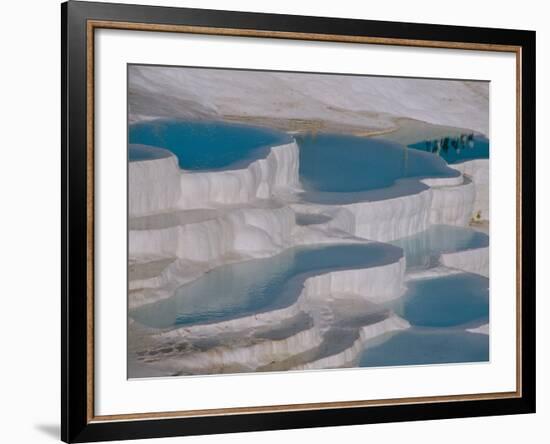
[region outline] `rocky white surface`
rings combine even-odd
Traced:
[[[292,205],[297,211],[328,215],[332,218],[324,224],[319,224],[317,228],[326,227],[349,233],[362,238],[385,242],[414,235],[425,230],[432,224],[440,224],[466,226],[470,222],[474,210],[475,186],[471,181],[461,176],[456,178],[442,179],[428,179],[420,181],[427,186],[419,187],[417,180],[406,179],[397,181],[395,185],[383,190],[386,198],[380,199],[378,193],[361,193],[368,199],[372,196],[376,199],[345,204],[326,205],[306,202]],[[403,192],[408,189],[409,193]]]
[[[353,364],[364,350],[365,343],[370,339],[392,332],[408,329],[410,325],[407,321],[396,315],[393,315],[379,322],[362,327],[359,332],[359,336],[355,342],[349,347],[339,353],[292,368],[294,370],[322,369],[329,368],[335,368],[348,366]]]
[[[310,74],[240,71],[228,76],[226,71],[209,69],[158,68],[145,66],[132,66],[129,71],[129,104],[131,121],[147,118],[167,117],[172,118],[220,118],[226,115],[279,118],[283,107],[285,119],[317,119],[376,130],[395,128],[397,118],[405,117],[435,124],[467,128],[489,135],[489,123],[488,107],[489,99],[489,82],[443,80]]]
[[[248,257],[261,257],[274,254],[291,245],[292,230],[295,225],[295,214],[289,207],[280,207],[276,208],[237,208],[219,212],[212,215],[205,211],[205,220],[187,219],[183,211],[176,226],[158,228],[153,225],[149,229],[129,230],[129,252],[131,257],[173,257],[193,261],[219,264],[231,254],[238,254]]]
[[[490,163],[489,159],[477,159],[455,164],[449,166],[461,172],[461,174],[466,175],[475,184],[475,198],[473,208],[473,218],[476,220],[490,220],[489,191],[489,181],[490,177],[489,172],[489,167]]]
[[[474,183],[465,178],[462,184],[453,186],[445,186],[435,187],[431,189],[432,195],[432,201],[430,209],[430,222],[433,224],[439,224],[465,226],[469,223],[472,218],[476,193]]]
[[[489,247],[480,248],[450,253],[445,253],[441,255],[440,262],[445,266],[458,269],[469,272],[482,275],[482,276],[489,277],[490,266],[489,261]]]
[[[466,330],[469,332],[478,334],[489,335],[490,329],[490,328],[489,324],[485,324],[478,327]]]
[[[405,260],[403,257],[397,261],[386,265],[361,269],[348,270],[342,271],[334,271],[310,278],[305,282],[303,295],[305,296],[307,302],[313,304],[322,303],[323,299],[335,293],[341,293],[354,294],[371,302],[382,303],[396,298],[402,295],[404,288],[403,284],[405,269]]]
[[[439,278],[444,276],[448,276],[462,273],[464,271],[456,268],[449,268],[442,265],[431,268],[425,269],[421,269],[410,271],[406,274],[406,281],[410,281],[424,279],[430,279]]]
[[[179,184],[180,178],[180,172],[176,156],[172,155],[171,156],[159,159],[143,161],[128,162],[128,186],[130,191],[128,194],[128,201],[129,217],[133,217],[147,214],[151,214],[176,208],[181,196],[181,188]]]
[[[212,204],[243,204],[248,203],[255,199],[266,199],[272,196],[277,188],[297,186],[299,181],[298,176],[298,147],[295,141],[288,144],[272,147],[266,159],[259,159],[251,163],[247,168],[233,170],[210,172],[200,172],[182,171],[180,178],[182,193],[177,207],[186,209],[193,208],[203,208]]]
[[[415,234],[428,228],[430,221],[430,215],[432,203],[432,191],[430,189],[417,193],[399,197],[369,202],[360,202],[342,206],[343,210],[349,212],[353,217],[354,234],[360,237],[380,241],[389,241]]]
[[[169,210],[206,208],[219,204],[245,204],[257,199],[266,199],[273,195],[277,188],[298,186],[298,148],[295,142],[272,147],[266,158],[258,159],[250,163],[246,168],[211,172],[197,172],[180,170],[175,156],[152,160],[129,162],[129,217],[143,216]]]
[[[307,351],[320,345],[322,341],[322,336],[316,326],[279,340],[265,340],[254,343],[243,342],[238,346],[219,346],[211,348],[204,352],[186,353],[182,356],[178,354],[167,357],[159,364],[165,372],[181,372],[190,374],[213,373],[225,373],[237,369],[241,371],[256,371],[259,367],[270,364],[275,359],[284,359]]]

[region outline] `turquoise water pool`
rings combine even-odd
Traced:
[[[135,144],[146,145],[166,149],[177,156],[180,168],[195,171],[206,171],[241,168],[245,167],[258,158],[263,158],[268,155],[270,146],[279,145],[291,142],[292,138],[286,133],[274,130],[246,125],[212,121],[159,119],[145,122],[134,123],[129,126],[129,144]]]
[[[489,311],[489,279],[479,275],[470,273],[460,273],[441,277],[409,281],[407,285],[407,291],[403,297],[392,306],[395,312],[415,326],[428,327],[454,327],[474,323],[481,324],[488,321]]]
[[[409,330],[390,335],[370,341],[359,360],[359,367],[366,367],[413,365],[444,364],[474,362],[485,362],[489,360],[489,335],[476,334],[460,330],[442,331],[438,329],[428,329],[414,328]]]
[[[398,315],[409,321],[411,328],[402,332],[387,334],[367,342],[364,351],[359,359],[359,366],[363,367],[453,363],[470,362],[481,362],[489,360],[489,335],[469,333],[466,329],[489,322],[489,279],[468,272],[436,278],[409,281],[407,293],[399,300],[389,304]]]
[[[419,181],[423,178],[447,178],[458,177],[460,173],[450,168],[443,159],[430,153],[409,149],[400,144],[379,139],[336,134],[319,134],[295,137],[300,148],[299,169],[300,181],[304,189],[301,197],[304,201],[322,204],[345,204],[363,201],[373,201],[387,199],[416,193],[429,188]],[[402,179],[410,179],[405,184]]]
[[[489,237],[485,234],[466,227],[443,225],[432,225],[427,230],[412,236],[391,242],[394,245],[403,249],[405,254],[408,269],[423,268],[429,268],[438,265],[439,258],[442,253],[452,252],[485,247],[489,247]]]
[[[489,141],[485,136],[470,134],[463,134],[456,137],[445,137],[438,139],[424,141],[409,145],[413,149],[435,154],[444,159],[447,163],[452,164],[474,159],[485,159],[489,158]]]
[[[459,174],[454,170],[449,168],[441,158],[415,150],[407,150],[403,145],[378,139],[335,134],[321,134],[314,136],[301,136],[296,138],[300,149],[300,177],[302,184],[307,191],[330,192],[360,192],[392,186],[398,179],[414,177],[455,177]]]
[[[304,282],[308,277],[334,270],[364,268],[396,262],[402,255],[402,250],[388,244],[372,243],[365,245],[330,245],[311,247],[295,247],[275,256],[222,266],[214,269],[191,283],[180,287],[174,296],[166,300],[134,310],[130,315],[140,323],[157,328],[215,322],[231,319],[287,306],[292,304],[300,294]]]

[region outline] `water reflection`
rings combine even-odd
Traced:
[[[409,145],[409,147],[419,150],[438,155],[444,159],[449,163],[454,163],[469,159],[484,158],[489,158],[489,140],[483,136],[472,133],[467,133],[456,136],[450,136],[429,140],[423,141]]]

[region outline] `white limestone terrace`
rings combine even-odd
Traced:
[[[392,244],[403,249],[407,264],[406,280],[423,279],[430,279],[465,271],[487,277],[489,273],[489,235],[467,227],[444,225],[432,225],[430,228],[419,234],[393,241]]]
[[[375,262],[345,269],[330,268],[300,274],[288,280],[293,294],[283,305],[272,305],[190,323],[164,322],[149,326],[137,313],[158,307],[168,317],[179,315],[172,302],[182,287],[200,286],[201,278],[217,274],[225,267],[259,263],[295,249],[339,245],[366,246],[413,236],[438,224],[466,226],[474,219],[488,220],[488,161],[478,160],[452,165],[449,174],[400,178],[383,188],[345,193],[310,190],[300,182],[300,151],[293,137],[255,150],[244,162],[234,162],[220,168],[183,168],[180,156],[164,152],[158,157],[129,162],[129,360],[131,377],[312,369],[354,365],[366,342],[374,337],[409,327],[409,323],[382,305],[402,295],[409,280],[457,273],[464,270],[488,276],[488,246],[445,251],[438,257],[438,267],[409,271],[403,254],[381,255]],[[298,75],[269,72],[262,82],[243,75],[231,85],[214,70],[157,70],[132,65],[130,79],[130,122],[154,121],[164,117],[218,119],[230,116],[253,123],[260,117],[275,123],[282,105],[287,119],[321,121],[325,125],[353,126],[369,132],[393,130],[401,124],[401,116],[488,133],[486,84],[476,82],[441,82],[433,95],[433,81],[373,78],[361,83],[358,78],[343,76],[339,81],[320,75],[321,91],[315,91]],[[255,99],[244,104],[237,100],[237,91]],[[188,296],[191,311],[205,301]],[[246,287],[246,277],[255,273],[238,273]],[[281,87],[266,89],[264,83]],[[386,252],[400,249],[388,245]],[[182,320],[194,313],[180,314]]]
[[[389,241],[410,236],[428,229],[432,224],[442,224],[464,226],[468,224],[474,213],[475,187],[471,181],[461,176],[457,179],[452,178],[447,181],[447,187],[441,184],[445,182],[441,179],[436,187],[427,186],[428,181],[411,180],[407,179],[398,181],[395,185],[387,189],[355,194],[351,203],[345,203],[346,196],[331,196],[326,200],[332,204],[322,204],[323,195],[314,203],[296,199],[291,206],[298,212],[313,216],[329,218],[325,223],[315,225],[317,229],[326,228],[337,229],[359,237],[380,241]],[[343,203],[337,203],[342,198]]]
[[[490,163],[489,159],[475,159],[449,165],[450,167],[457,170],[463,175],[467,176],[475,185],[475,197],[473,206],[474,216],[474,220],[490,220],[490,215],[489,194],[490,190],[489,185],[489,167]]]
[[[251,199],[244,205],[226,205],[206,200],[211,208],[183,209],[130,218],[129,235],[130,257],[144,264],[168,259],[168,265],[147,280],[133,279],[130,283],[130,307],[137,308],[146,304],[170,299],[181,285],[194,282],[207,272],[225,264],[272,256],[295,245],[319,244],[334,242],[364,243],[361,238],[390,240],[423,231],[435,221],[441,222],[447,200],[444,193],[454,196],[457,187],[465,187],[461,175],[423,182],[419,192],[393,198],[354,203],[346,206],[324,208],[316,214],[321,223],[296,224],[296,211],[311,215],[314,205],[309,203],[289,205],[282,199]],[[335,317],[329,313],[328,328],[323,332],[323,316],[318,314],[319,308],[340,293],[353,301],[359,297],[374,305],[401,296],[405,283],[405,260],[399,259],[377,267],[343,271],[334,271],[306,279],[302,293],[290,306],[267,310],[225,321],[182,327],[165,332],[149,331],[146,349],[135,349],[137,365],[153,368],[156,375],[193,374],[247,371],[272,371],[283,368],[296,369],[324,368],[351,365],[358,356],[367,340],[394,330],[407,328],[408,323],[389,311],[382,314],[366,310],[360,325],[350,328],[351,316]],[[464,214],[472,209],[466,209],[457,216],[450,214],[451,222],[461,225],[465,224]],[[353,214],[351,226],[342,223],[345,211]],[[396,205],[419,214],[409,218]],[[405,228],[393,229],[390,223],[395,220],[402,222]],[[296,193],[295,188],[285,187],[280,196]],[[161,159],[145,161],[137,164],[165,162],[170,156]],[[186,208],[187,204],[175,199],[173,205]],[[451,266],[461,269],[464,265],[455,261]],[[213,339],[221,336],[226,339],[220,343]],[[387,218],[382,217],[384,209],[389,213]],[[178,168],[173,161],[168,168]],[[242,336],[243,331],[248,331],[251,336]],[[155,176],[172,178],[171,174]],[[414,188],[404,180],[410,191]],[[379,210],[373,211],[373,205],[378,205]],[[353,215],[354,206],[360,210]],[[433,200],[440,203],[433,208]],[[312,321],[304,323],[304,316]],[[442,262],[449,265],[446,257]]]
[[[224,164],[216,165],[216,152],[208,153],[208,147],[194,146],[197,141],[204,143],[202,135],[175,147],[178,157],[163,148],[158,151],[163,154],[161,158],[144,157],[140,154],[145,148],[154,151],[157,147],[131,144],[129,148],[130,159],[129,166],[129,216],[135,217],[173,210],[202,208],[218,204],[246,204],[257,199],[267,199],[274,194],[276,188],[297,186],[299,181],[298,176],[298,148],[293,138],[285,135],[278,140],[274,140],[275,145],[267,146],[260,145],[263,141],[261,132],[257,141],[245,140],[248,145],[240,154],[237,140],[234,144],[232,155]],[[236,138],[249,131],[247,126],[227,126],[221,124],[207,125],[195,131],[201,134],[214,130],[222,133],[222,137]],[[161,131],[165,125],[178,125],[172,122],[155,121],[146,128],[150,132]],[[204,157],[190,158],[195,147]],[[163,144],[163,137],[159,135],[159,140],[153,138],[153,142]],[[147,134],[140,136],[133,136],[142,140],[148,140]],[[181,168],[183,162],[183,167],[190,165],[191,169]]]
[[[152,214],[176,207],[181,197],[180,178],[181,174],[176,157],[169,151],[160,148],[141,145],[133,145],[129,149],[141,155],[142,159],[138,161],[131,161],[128,165],[128,212],[130,218],[144,214]],[[149,155],[143,156],[144,152]]]
[[[234,240],[242,243],[246,235],[236,238],[235,227],[244,227],[248,232],[248,249],[253,242],[257,249],[274,250],[269,244],[269,231],[277,233],[283,228],[276,221],[266,227],[266,219],[253,236],[249,227],[256,227],[261,219],[269,218],[274,209],[263,210],[258,203],[275,197],[281,206],[291,204],[292,208],[299,212],[327,217],[326,224],[315,227],[316,232],[323,228],[373,240],[388,241],[408,236],[424,230],[433,224],[465,225],[478,211],[475,206],[476,193],[474,184],[459,172],[448,168],[440,177],[418,177],[397,180],[387,187],[355,192],[304,191],[300,184],[298,147],[294,142],[270,148],[265,157],[250,162],[245,168],[206,172],[180,170],[175,156],[170,155],[159,158],[129,162],[129,184],[131,191],[129,201],[129,216],[134,219],[157,213],[156,220],[171,219],[179,212],[208,208],[213,209],[223,207],[234,214],[229,221],[221,222],[219,216],[213,221],[203,220],[178,224],[170,229],[138,231],[130,229],[130,252],[138,255],[157,254],[183,258],[183,251],[222,254],[229,248],[218,242],[230,243],[233,247]],[[190,225],[218,239],[213,243],[202,244],[200,249],[185,241],[180,241]],[[278,213],[282,216],[288,237],[293,215],[287,210],[281,209]],[[425,153],[413,152],[409,156],[434,157]],[[239,206],[243,208],[240,223],[236,220]],[[259,205],[262,211],[254,211],[254,205]],[[278,238],[274,244],[284,247]],[[189,231],[187,238],[191,239],[195,235]]]
[[[211,204],[245,204],[257,199],[270,197],[276,187],[297,182],[297,148],[294,142],[271,150],[265,159],[259,159],[245,168],[218,172],[190,172],[179,169],[177,159],[174,155],[159,160],[135,161],[129,163],[129,188],[133,190],[129,197],[129,216],[136,217],[169,210],[200,208]]]
[[[488,247],[442,254],[441,258],[441,262],[444,266],[462,270],[484,276],[489,277],[490,266],[489,263],[489,247]]]
[[[294,244],[314,242],[314,234],[324,230],[323,238],[333,238],[335,231],[376,241],[388,241],[409,236],[425,230],[432,224],[466,225],[477,211],[475,205],[476,192],[473,183],[462,176],[427,180],[403,179],[388,188],[358,193],[317,193],[319,203],[305,201],[297,187],[297,168],[285,169],[284,164],[275,162],[270,165],[262,159],[252,163],[245,169],[207,173],[191,173],[178,170],[176,160],[171,156],[156,160],[129,162],[130,184],[129,208],[130,222],[129,243],[130,257],[170,257],[193,260],[216,261],[233,251],[259,256],[279,251]],[[305,228],[297,226],[294,212],[327,217],[327,222]],[[266,179],[248,182],[234,178],[246,175],[257,167],[262,173],[255,176]],[[268,189],[271,196],[279,194],[281,200],[259,199],[267,196],[259,191]],[[135,229],[139,220],[149,220],[149,229]],[[330,204],[323,204],[322,199],[328,195]],[[278,152],[282,148],[276,147],[269,152]],[[345,202],[351,194],[352,203]],[[292,162],[297,156],[287,156]]]
[[[471,215],[472,184],[458,173],[448,177],[400,180],[388,189],[359,193],[374,198],[342,205],[317,205],[300,199],[301,192],[296,183],[297,167],[293,168],[294,173],[282,175],[289,180],[274,181],[270,199],[260,199],[253,193],[241,201],[219,197],[182,200],[181,196],[188,188],[180,186],[182,175],[188,179],[207,174],[213,181],[227,171],[205,173],[181,171],[173,155],[164,155],[160,158],[134,162],[139,172],[153,171],[149,176],[135,174],[143,185],[140,191],[143,209],[158,199],[147,194],[151,190],[162,196],[162,187],[175,186],[178,191],[169,198],[164,211],[147,212],[129,219],[129,250],[134,269],[130,282],[130,308],[134,310],[149,304],[170,300],[182,285],[194,283],[208,272],[224,265],[273,256],[296,245],[342,243],[369,244],[368,238],[388,241],[424,231],[434,223],[466,224]],[[399,297],[405,287],[405,261],[401,255],[385,265],[379,256],[376,266],[343,271],[333,271],[305,279],[302,293],[287,307],[273,307],[231,319],[168,330],[153,328],[146,333],[148,347],[133,349],[136,367],[149,368],[156,375],[193,374],[247,371],[272,371],[283,368],[296,369],[324,368],[351,365],[359,355],[366,341],[376,336],[408,327],[408,323],[390,312],[381,313],[369,307],[360,318],[364,321],[351,328],[351,314],[336,317],[330,313],[319,314],[319,309],[340,294],[339,306],[344,301],[356,301],[358,297],[374,305]],[[448,262],[464,253],[452,253],[442,257],[442,263],[455,268],[465,267],[460,261]],[[167,181],[158,187],[149,187],[143,177]],[[467,205],[456,205],[466,196],[470,196]],[[278,177],[266,168],[264,177]],[[271,168],[285,168],[281,163],[274,163]],[[246,169],[264,160],[251,161]],[[212,338],[225,337],[221,344]],[[280,148],[273,147],[266,158]],[[297,223],[296,214],[300,215],[301,223]]]
[[[449,168],[456,170],[475,184],[475,194],[473,206],[474,220],[479,221],[489,221],[490,217],[489,210],[489,168],[490,162],[488,158],[467,158],[449,163]],[[409,145],[430,140],[448,137],[463,137],[466,132],[472,134],[470,130],[430,124],[410,119],[404,118],[398,120],[398,127],[396,131],[379,136],[375,136],[375,138],[383,138],[383,140],[392,141],[405,145]],[[465,152],[469,151],[466,147]]]
[[[346,249],[343,244],[328,245],[326,250],[318,247],[286,249],[282,255],[236,263],[215,268],[208,274],[199,275],[179,293],[172,288],[165,300],[139,308],[135,306],[131,313],[131,351],[134,362],[132,369],[149,368],[149,375],[201,374],[246,371],[272,371],[281,366],[290,368],[331,356],[330,352],[334,351],[333,362],[337,362],[341,353],[347,358],[349,354],[344,351],[349,347],[356,348],[367,339],[360,330],[373,324],[369,331],[383,333],[409,325],[378,305],[399,297],[404,291],[405,262],[400,248],[357,239],[351,245],[353,249]],[[243,301],[243,294],[255,288],[249,302]],[[335,338],[340,338],[338,352],[334,348]],[[257,301],[267,300],[267,305],[258,306]],[[145,345],[136,338],[147,337]],[[340,312],[347,304],[350,309],[345,313]],[[173,284],[174,280],[170,277],[164,284]],[[183,319],[184,323],[180,325],[176,319]]]
[[[399,329],[407,329],[408,323],[378,304],[397,298],[403,293],[404,260],[374,267],[352,270],[332,271],[317,275],[305,274],[290,280],[286,285],[291,291],[301,291],[295,302],[286,307],[261,311],[252,315],[219,322],[205,323],[150,331],[148,337],[148,347],[137,348],[137,364],[146,365],[157,375],[228,373],[244,371],[274,371],[284,369],[314,368],[327,360],[334,366],[342,366],[358,355],[361,347],[367,339]]]

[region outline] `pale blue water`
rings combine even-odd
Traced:
[[[204,323],[217,322],[284,307],[292,304],[297,298],[307,277],[333,270],[363,268],[394,262],[402,256],[402,250],[389,244],[373,243],[366,245],[335,245],[291,248],[276,256],[218,267],[192,282],[179,288],[172,298],[131,311],[131,316],[139,322],[152,327],[166,327]]]
[[[371,341],[359,360],[359,367],[415,365],[437,364],[471,362],[483,362],[489,360],[489,335],[471,333],[461,330],[449,330],[413,328],[393,335],[388,339]]]
[[[300,180],[307,191],[342,193],[349,193],[367,191],[392,186],[397,179],[416,177],[456,177],[460,173],[449,168],[441,158],[416,150],[408,150],[402,145],[396,143],[378,139],[336,134],[319,134],[315,136],[311,135],[296,137],[300,148]]]
[[[469,228],[463,227],[444,225],[433,225],[428,229],[418,234],[391,242],[394,245],[403,248],[405,255],[408,269],[417,268],[429,268],[437,265],[441,254],[445,253],[465,250],[485,247],[489,246],[489,237],[485,234]]]
[[[152,146],[135,144],[131,144],[128,148],[128,157],[130,162],[151,160],[169,157],[172,153],[170,151]]]
[[[445,137],[440,139],[424,141],[409,145],[412,148],[423,151],[436,154],[443,158],[447,163],[452,164],[474,159],[485,159],[489,158],[489,140],[482,135],[464,134],[458,137]]]
[[[180,168],[197,171],[206,171],[241,168],[245,167],[255,160],[267,156],[270,146],[284,144],[292,140],[288,134],[271,129],[216,121],[178,120],[159,119],[151,121],[136,123],[129,126],[129,143],[153,146],[168,150],[177,156]]]
[[[489,311],[489,279],[479,275],[468,273],[461,273],[435,278],[409,281],[407,285],[407,291],[401,299],[393,303],[392,307],[397,314],[410,322],[413,326],[432,327],[453,327],[473,323],[484,323],[488,321]]]
[[[375,201],[417,193],[429,188],[418,180],[424,178],[446,178],[459,176],[459,172],[450,168],[443,159],[430,153],[409,149],[402,145],[381,139],[335,134],[320,134],[296,137],[300,150],[299,168],[300,180],[305,191],[299,196],[305,201],[322,204],[347,204],[362,201]],[[406,183],[401,179],[409,179]]]
[[[489,279],[468,272],[455,275],[408,282],[408,292],[399,300],[389,304],[398,315],[408,320],[412,327],[406,331],[385,335],[367,342],[365,350],[359,360],[360,367],[403,365],[434,364],[489,361],[489,335],[467,333],[466,328],[484,324],[489,321]]]

